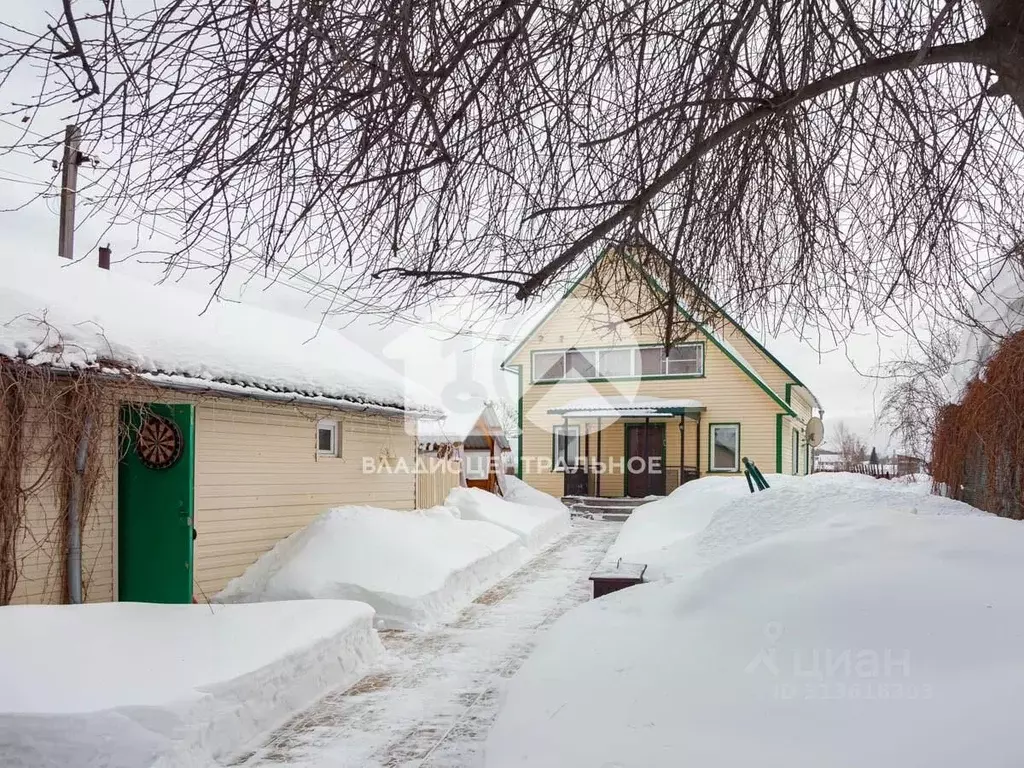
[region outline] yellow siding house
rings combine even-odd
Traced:
[[[2,604],[124,600],[175,603],[207,600],[277,543],[331,507],[352,504],[407,510],[415,505],[416,418],[442,414],[429,395],[419,395],[387,367],[336,332],[299,319],[166,286],[152,286],[78,262],[65,268],[43,261],[18,265],[0,286],[0,596]]]
[[[811,456],[805,433],[809,417],[822,414],[819,401],[799,379],[720,307],[677,276],[679,300],[667,306],[667,263],[659,257],[640,261],[632,255],[606,250],[523,334],[501,367],[518,375],[520,435],[519,476],[535,488],[557,496],[640,497],[666,494],[686,481],[707,475],[741,474],[747,458],[765,473],[808,474]],[[671,344],[666,346],[666,318],[672,323]]]

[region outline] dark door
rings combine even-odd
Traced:
[[[650,495],[664,495],[666,488],[664,466],[665,431],[663,423],[646,425],[626,425],[627,472],[626,495],[632,497],[642,497]]]
[[[194,488],[194,409],[193,405],[133,404],[122,407],[120,416],[121,448],[118,469],[118,592],[120,601],[166,603],[190,603],[192,598]]]

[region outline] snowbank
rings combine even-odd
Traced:
[[[569,512],[568,508],[557,499],[550,495],[534,488],[522,480],[512,475],[504,475],[505,488],[503,498],[513,503],[536,507],[543,507],[549,509]]]
[[[127,768],[207,766],[237,750],[332,688],[352,684],[382,649],[372,626],[372,608],[344,600],[233,606],[110,603],[75,606],[15,606],[0,608],[0,764],[7,768]]]
[[[127,369],[148,376],[153,382],[175,386],[196,386],[284,400],[297,395],[335,405],[348,403],[440,413],[440,405],[434,396],[398,375],[380,360],[338,332],[311,322],[237,302],[211,301],[209,293],[196,293],[172,284],[155,286],[125,275],[96,268],[91,262],[61,264],[55,259],[26,259],[14,249],[0,255],[4,279],[0,285],[0,355],[65,368]]]
[[[457,509],[462,519],[482,521],[498,526],[516,535],[531,553],[536,553],[567,533],[570,528],[570,512],[559,503],[560,510],[547,506],[535,506],[512,502],[480,489],[456,487],[451,490],[446,501],[446,505]]]
[[[685,766],[716,768],[762,765],[801,768],[1014,766],[1024,764],[1017,711],[1024,680],[1019,649],[1024,636],[1024,527],[1020,523],[986,515],[961,514],[937,500],[874,481],[877,493],[859,480],[838,475],[829,483],[805,482],[754,495],[721,508],[708,527],[705,543],[718,555],[687,575],[632,588],[581,606],[556,623],[512,681],[486,746],[486,768],[513,766],[651,768]]]
[[[647,504],[634,511],[609,552],[609,558],[648,564],[647,579],[689,572],[721,558],[740,548],[774,535],[847,514],[855,515],[864,510],[931,515],[984,515],[980,511],[963,503],[942,497],[927,495],[916,485],[898,484],[853,473],[824,473],[805,477],[769,474],[770,489],[751,494],[744,478],[705,478],[688,483],[661,501]]]
[[[245,602],[323,598],[362,600],[374,607],[383,626],[400,628],[427,627],[451,618],[474,597],[519,567],[528,555],[515,535],[490,523],[458,519],[445,507],[410,512],[367,507],[340,507],[324,513],[305,528],[281,541],[213,599],[218,602]]]

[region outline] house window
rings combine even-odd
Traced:
[[[317,454],[323,456],[339,456],[339,426],[336,420],[318,420],[317,427]]]
[[[635,350],[626,348],[612,349],[600,350],[598,361],[598,372],[601,378],[628,377],[633,375],[633,360]]]
[[[636,350],[636,369],[639,375],[644,376],[654,376],[664,374],[664,349],[661,347],[650,347]]]
[[[669,375],[701,375],[703,371],[703,344],[686,344],[673,347],[669,350],[665,365],[665,373]]]
[[[596,351],[590,351],[568,350],[565,355],[565,360],[566,378],[596,378]]]
[[[539,351],[533,353],[533,381],[546,382],[574,379],[616,378],[666,376],[703,376],[704,348],[703,343],[687,343],[670,348],[667,357],[662,346],[639,347],[614,347],[595,349],[571,349],[564,351]]]
[[[800,465],[799,458],[799,449],[800,439],[798,430],[794,428],[792,434],[792,470],[794,475],[799,474],[799,469]]]
[[[533,364],[534,376],[534,380],[539,381],[561,380],[565,374],[565,354],[560,351],[556,352],[538,352],[534,354]]]
[[[709,469],[713,472],[739,472],[740,430],[740,424],[711,424],[710,429],[710,446]]]
[[[467,480],[487,480],[489,476],[489,471],[491,455],[489,451],[485,450],[466,450],[464,453],[465,460],[464,464],[465,470],[465,476]]]
[[[579,427],[559,425],[553,428],[553,465],[556,470],[564,469],[566,465],[573,468],[579,465]]]

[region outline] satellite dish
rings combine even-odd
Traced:
[[[811,417],[806,424],[806,437],[808,444],[812,447],[818,447],[822,442],[824,438],[824,426],[822,420],[818,417]]]

